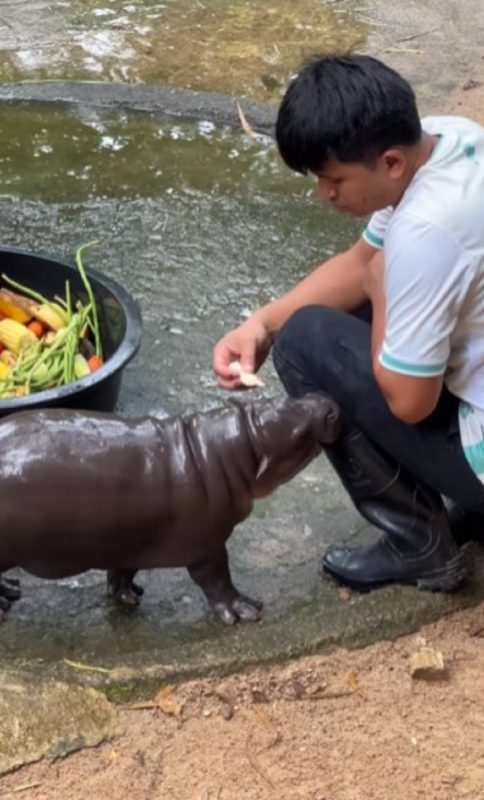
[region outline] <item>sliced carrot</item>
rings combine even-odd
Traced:
[[[92,372],[101,367],[104,363],[103,359],[96,355],[92,355],[87,361],[88,366],[90,371]]]
[[[45,329],[42,323],[37,320],[33,320],[25,326],[40,339],[45,332]]]

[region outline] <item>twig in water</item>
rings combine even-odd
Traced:
[[[432,29],[405,37],[396,40],[397,42],[401,42],[410,41],[414,39],[419,38],[441,29],[440,27],[435,27],[437,28]]]
[[[112,671],[106,668],[85,664],[67,659],[63,659],[65,664],[79,670],[90,671],[108,674]]]
[[[262,138],[260,134],[256,133],[252,127],[249,123],[241,107],[239,102],[236,103],[239,117],[242,127],[245,133],[258,142]]]

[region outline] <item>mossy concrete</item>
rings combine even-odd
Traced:
[[[111,737],[115,729],[116,710],[102,694],[93,689],[52,681],[40,681],[31,674],[24,674],[0,670],[0,775],[13,770],[24,764],[35,762],[42,758],[57,758],[84,747],[94,746]]]

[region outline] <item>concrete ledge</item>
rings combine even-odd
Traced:
[[[204,92],[136,84],[96,82],[44,81],[15,84],[0,85],[0,101],[48,102],[87,106],[110,109],[126,109],[199,120],[209,120],[219,125],[229,125],[240,128],[240,124],[235,97],[211,92]],[[277,110],[265,104],[245,100],[241,100],[241,105],[255,131],[268,135],[272,135]]]

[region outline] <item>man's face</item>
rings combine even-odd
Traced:
[[[343,163],[335,159],[328,160],[322,169],[316,173],[318,184],[318,192],[321,199],[327,201],[338,211],[351,214],[357,217],[364,217],[389,205],[395,205],[398,201],[400,195],[399,188],[389,173],[384,158],[380,158],[370,166],[360,162]]]

